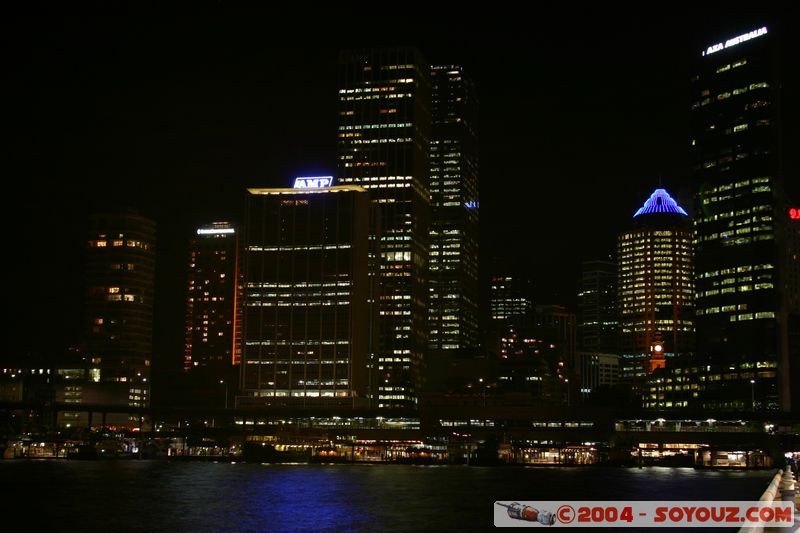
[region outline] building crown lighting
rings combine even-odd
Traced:
[[[655,213],[673,213],[688,216],[687,212],[673,199],[665,189],[659,188],[654,191],[644,204],[633,216],[635,218],[641,215]]]

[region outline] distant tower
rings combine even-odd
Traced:
[[[494,325],[503,324],[526,316],[533,309],[526,281],[518,277],[503,274],[493,275],[490,281],[490,316]]]
[[[694,305],[692,243],[687,212],[663,189],[656,189],[634,216],[633,228],[620,234],[618,240],[620,322],[622,343],[621,378],[629,382],[640,382],[654,369],[662,366],[666,357],[689,354],[692,350],[694,329],[693,310]]]
[[[85,307],[86,343],[86,356],[93,369],[89,372],[97,394],[91,402],[137,406],[148,406],[150,396],[150,374],[152,354],[155,247],[155,222],[131,210],[95,214],[90,216],[85,267],[86,292]],[[89,402],[89,394],[83,394],[83,402]]]
[[[372,347],[377,319],[376,293],[377,287],[375,227],[376,211],[366,190],[357,186],[329,186],[330,178],[322,185],[317,178],[314,188],[250,188],[246,196],[244,326],[242,364],[242,389],[238,405],[285,406],[297,407],[331,405],[369,408],[376,386],[372,363]]]
[[[479,210],[478,181],[478,140],[477,135],[478,103],[474,85],[460,65],[432,66],[432,136],[430,146],[430,190],[431,194],[429,348],[433,357],[457,353],[472,353],[478,347],[478,277],[479,259],[478,236]]]
[[[619,354],[620,347],[619,326],[619,312],[617,302],[617,264],[610,261],[593,260],[583,262],[581,279],[579,284],[577,324],[578,338],[578,346],[580,350],[586,352],[610,354]]]
[[[190,242],[186,319],[184,370],[197,378],[196,382],[214,386],[220,383],[229,383],[229,392],[237,387],[235,368],[239,363],[241,355],[241,287],[239,271],[238,233],[232,225],[226,222],[215,222],[197,229],[195,238]]]
[[[428,318],[428,257],[430,230],[429,154],[431,121],[430,108],[430,68],[420,52],[412,47],[344,51],[340,56],[338,143],[338,178],[341,185],[356,185],[368,190],[371,198],[381,211],[380,334],[376,363],[381,375],[378,391],[378,407],[393,408],[414,407],[424,378],[424,354],[427,348]]]

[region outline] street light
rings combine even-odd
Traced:
[[[751,386],[751,401],[752,411],[755,411],[755,399],[754,390],[755,380],[751,378],[750,382]]]
[[[224,385],[225,387],[224,406],[226,410],[228,407],[228,386],[227,382],[223,380],[219,380],[219,383]]]

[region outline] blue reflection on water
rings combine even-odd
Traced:
[[[745,472],[704,471],[687,468],[551,468],[372,465],[273,465],[155,461],[42,461],[0,460],[0,482],[4,489],[0,507],[4,516],[21,516],[28,530],[143,532],[162,531],[183,532],[376,531],[493,531],[494,501],[611,500],[758,500],[774,471]]]

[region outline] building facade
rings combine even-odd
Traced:
[[[472,354],[478,348],[478,300],[479,250],[478,241],[479,207],[478,182],[478,138],[477,134],[478,102],[474,84],[461,67],[456,65],[431,67],[432,107],[432,134],[430,146],[430,190],[431,198],[429,316],[429,334],[428,345],[431,357],[460,353]]]
[[[300,189],[248,189],[246,201],[245,245],[244,324],[239,405],[299,406],[330,405],[368,407],[377,390],[373,370],[372,343],[375,337],[377,284],[375,248],[375,213],[366,190],[356,185]]]
[[[90,365],[89,378],[83,389],[69,391],[73,401],[80,403],[90,387],[103,391],[100,395],[92,393],[95,402],[140,407],[150,405],[150,379],[153,344],[153,318],[156,229],[155,222],[132,210],[93,214],[89,219],[85,266],[86,293],[84,310],[85,336],[85,357]],[[124,424],[127,420],[120,419],[115,422]]]
[[[578,296],[577,329],[578,349],[587,352],[611,354],[618,354],[620,349],[619,324],[619,314],[617,302],[617,266],[615,262],[599,260],[583,261]]]
[[[700,378],[699,407],[714,409],[750,408],[754,401],[757,410],[787,410],[791,408],[791,356],[789,324],[798,311],[786,279],[793,264],[787,256],[787,202],[784,188],[783,161],[791,152],[783,146],[784,126],[781,111],[783,103],[782,77],[790,56],[782,57],[778,30],[758,25],[737,35],[727,36],[698,51],[696,74],[692,79],[691,140],[693,159],[692,179],[696,188],[694,224],[697,277],[698,360],[706,369]]]
[[[215,222],[196,229],[196,234],[190,243],[187,293],[184,356],[184,371],[193,377],[194,383],[220,389],[216,385],[228,383],[230,392],[236,389],[238,378],[236,370],[241,358],[241,308],[242,288],[239,265],[239,233],[229,222]]]
[[[590,352],[578,352],[580,384],[580,392],[583,399],[587,399],[600,388],[610,388],[615,386],[619,380],[619,355],[614,354]]]
[[[411,47],[343,51],[340,56],[338,143],[337,150],[339,184],[360,186],[369,191],[372,201],[380,210],[381,229],[380,244],[380,331],[377,346],[377,369],[381,375],[377,392],[378,407],[392,408],[413,407],[417,404],[417,392],[423,384],[424,356],[428,343],[428,289],[430,222],[429,158],[431,118],[430,107],[431,92],[429,66],[419,51]]]
[[[571,405],[579,400],[577,375],[576,328],[575,314],[558,305],[543,305],[533,307],[525,315],[515,315],[503,323],[499,335],[499,359],[497,383],[498,393],[525,393],[532,403],[542,405]]]
[[[656,369],[665,365],[667,359],[678,356],[687,356],[692,353],[694,340],[694,290],[692,240],[688,214],[665,190],[660,188],[655,190],[634,216],[632,229],[621,233],[618,238],[619,277],[618,282],[622,352],[621,367],[621,379],[633,384],[640,383]]]

